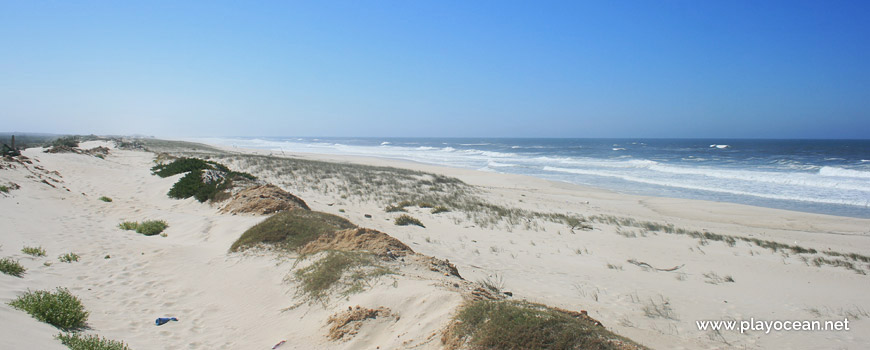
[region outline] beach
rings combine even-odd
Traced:
[[[228,251],[242,233],[268,216],[220,213],[218,204],[168,198],[166,194],[181,175],[162,178],[151,174],[155,152],[117,149],[112,142],[88,141],[79,148],[110,147],[105,159],[84,154],[43,152],[39,147],[23,151],[32,164],[6,163],[0,171],[0,182],[21,186],[0,196],[0,215],[5,229],[0,241],[0,257],[16,258],[28,270],[21,278],[0,274],[0,332],[3,348],[64,348],[53,336],[59,331],[5,304],[25,291],[67,287],[90,310],[89,331],[125,342],[135,349],[267,348],[286,340],[278,349],[442,349],[442,334],[466,297],[469,286],[479,281],[500,281],[510,300],[524,300],[572,311],[584,311],[610,331],[653,349],[741,348],[858,349],[870,342],[869,265],[861,258],[870,252],[870,219],[815,214],[719,202],[634,195],[535,178],[371,157],[282,152],[214,146],[169,146],[153,151],[210,158],[238,171],[247,172],[304,200],[311,210],[332,214],[394,237],[418,253],[453,263],[463,279],[418,269],[410,262],[395,265],[395,273],[373,279],[361,292],[335,296],[327,302],[308,303],[301,296],[292,272],[312,262],[271,250]],[[401,182],[349,183],[349,170],[369,171],[378,176],[393,174],[380,168],[414,171],[406,176],[459,179],[447,183],[469,199],[440,203],[450,210],[437,214],[415,202],[404,207],[406,213],[384,211],[403,195]],[[849,330],[807,331],[699,331],[697,320],[848,321]],[[330,340],[328,318],[354,306],[389,309],[391,316],[363,322],[353,337]],[[145,236],[117,228],[123,220],[166,220],[165,236]],[[420,220],[425,227],[395,225],[395,219],[404,213]],[[48,252],[44,258],[21,253],[23,246],[41,246]],[[81,256],[78,262],[59,262],[57,256],[72,252]],[[178,317],[178,321],[155,327],[155,317]],[[303,169],[310,164],[338,164],[331,170]],[[583,224],[571,226],[563,217],[584,217]],[[285,158],[304,161],[286,165]],[[498,216],[503,208],[510,216]]]

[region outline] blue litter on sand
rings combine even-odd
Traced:
[[[174,317],[162,317],[156,319],[155,324],[158,326],[165,324],[171,321],[178,321],[178,319]]]

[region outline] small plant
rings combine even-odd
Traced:
[[[434,206],[435,205],[429,202],[420,202],[418,205],[418,207],[423,208],[433,208]]]
[[[8,193],[9,191],[9,187],[5,185],[0,185],[0,192]]]
[[[102,196],[98,198],[100,199],[99,200],[103,201],[104,202],[112,202],[112,199],[106,196]]]
[[[492,275],[478,281],[479,284],[484,288],[494,293],[499,294],[504,288],[504,281],[501,275],[496,273]]]
[[[70,263],[72,262],[76,262],[79,260],[80,256],[75,253],[71,252],[60,256],[58,258],[60,262]]]
[[[85,335],[78,333],[62,333],[55,336],[64,345],[65,345],[72,350],[131,350],[124,342],[112,340],[95,335]]]
[[[434,207],[431,211],[432,214],[436,214],[445,212],[449,212],[449,210],[447,207],[438,205],[440,206],[438,206]]]
[[[136,232],[148,236],[150,236],[159,234],[169,226],[165,221],[161,220],[148,220],[138,224],[136,228]]]
[[[74,296],[65,288],[57,288],[55,292],[43,291],[28,292],[9,303],[9,305],[15,308],[26,312],[36,319],[43,322],[50,324],[62,330],[78,330],[84,328],[89,314],[84,308],[80,300]]]
[[[661,296],[658,301],[651,299],[642,307],[642,311],[643,311],[646,317],[653,318],[661,318],[673,320],[678,320],[674,312],[669,303],[669,300]]]
[[[136,230],[138,226],[138,224],[137,222],[125,221],[121,223],[120,222],[119,226],[121,229],[126,230]]]
[[[407,211],[403,208],[405,207],[389,205],[385,208],[386,213],[387,212],[405,212]]]
[[[301,292],[307,295],[314,300],[326,300],[329,290],[338,285],[345,287],[344,294],[350,294],[363,291],[368,279],[394,272],[378,264],[371,254],[356,252],[328,251],[325,256],[312,264],[295,272],[295,277],[302,284]]]
[[[403,214],[395,219],[395,224],[400,226],[415,225],[425,228],[425,226],[417,219],[410,216],[406,214]]]
[[[341,213],[345,213],[347,211],[344,209],[339,209],[338,211]]]
[[[19,262],[7,257],[0,259],[0,272],[3,272],[5,274],[17,277],[21,277],[21,276],[26,270]]]
[[[21,249],[22,253],[36,257],[39,257],[46,256],[46,251],[41,247],[30,247],[26,246]]]

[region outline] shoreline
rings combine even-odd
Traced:
[[[625,186],[606,186],[549,178],[543,174],[515,174],[492,169],[487,166],[483,168],[456,166],[436,162],[418,161],[401,156],[392,157],[387,155],[367,154],[344,154],[301,151],[297,152],[278,151],[268,148],[261,148],[239,147],[222,143],[215,143],[221,139],[207,138],[201,139],[191,138],[182,140],[206,144],[229,151],[238,150],[244,150],[248,152],[256,150],[274,154],[308,154],[318,157],[334,156],[339,157],[368,157],[385,160],[405,161],[415,163],[455,169],[462,169],[500,174],[529,176],[547,181],[562,182],[579,186],[600,189],[631,196],[656,197],[696,200],[719,203],[730,203],[770,209],[776,209],[811,214],[835,216],[849,218],[870,219],[870,207],[832,202],[819,202],[795,199],[771,197],[749,193],[700,189],[651,183],[633,183],[629,179]],[[602,183],[608,183],[614,179],[604,176]],[[380,140],[380,138],[371,138],[371,140]],[[304,148],[305,144],[299,146]]]

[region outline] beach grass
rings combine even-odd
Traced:
[[[119,223],[119,228],[126,230],[132,230],[144,235],[149,236],[157,235],[161,233],[169,226],[167,222],[163,220],[147,220],[140,223],[138,222],[126,221]]]
[[[369,279],[387,274],[394,273],[389,269],[379,264],[373,254],[362,252],[334,251],[326,251],[322,257],[310,265],[295,271],[294,275],[301,286],[301,292],[313,300],[324,300],[328,297],[330,290],[338,286],[343,287],[341,293],[346,295],[363,291]]]
[[[10,302],[9,305],[15,308],[26,312],[39,321],[47,323],[65,331],[78,330],[85,328],[89,314],[85,309],[80,300],[66,289],[58,287],[54,292],[42,290],[38,291],[30,291]]]
[[[531,350],[558,349],[637,349],[642,347],[614,334],[594,322],[575,313],[527,302],[517,301],[498,301],[483,300],[469,302],[460,308],[452,323],[441,338],[447,349],[469,348],[474,349],[527,349]]]
[[[34,247],[26,246],[21,249],[22,253],[36,257],[41,257],[46,256],[46,251],[41,246],[39,247]]]
[[[117,341],[98,336],[99,335],[89,335],[78,333],[60,333],[54,337],[62,342],[62,344],[73,350],[130,350],[130,347],[121,341]]]
[[[0,259],[0,272],[9,275],[17,277],[21,277],[26,270],[18,261],[12,259],[12,258],[7,257]]]
[[[291,251],[295,251],[321,235],[345,229],[355,228],[357,226],[346,219],[335,215],[301,209],[295,209],[275,214],[245,231],[233,244],[229,250],[238,251],[262,244],[273,246]]]
[[[395,219],[395,224],[401,226],[414,225],[425,228],[425,227],[420,220],[406,214],[403,214]]]
[[[58,259],[61,262],[69,263],[78,261],[80,257],[78,254],[71,252],[59,256]]]

